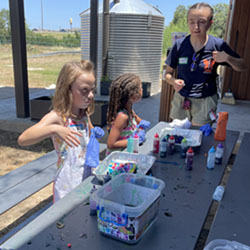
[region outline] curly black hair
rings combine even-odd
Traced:
[[[118,112],[125,109],[128,111],[129,119],[132,119],[133,116],[132,111],[132,104],[129,108],[127,104],[130,98],[140,92],[141,82],[140,77],[135,74],[129,73],[125,73],[116,78],[112,83],[110,87],[110,97],[108,110],[107,115],[107,123],[109,128],[115,119]]]

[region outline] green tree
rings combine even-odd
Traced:
[[[10,35],[10,29],[9,14],[9,10],[3,9],[1,9],[0,14],[0,35]]]
[[[162,51],[164,55],[166,55],[167,49],[171,47],[172,45],[171,33],[174,32],[188,32],[189,34],[189,31],[187,23],[187,14],[189,7],[186,8],[186,7],[182,5],[178,5],[175,11],[173,19],[170,23],[169,25],[164,28],[163,41],[163,49]],[[223,38],[225,33],[226,25],[228,10],[229,6],[226,4],[218,4],[213,6],[214,12],[214,22],[211,28],[208,33],[218,37]]]
[[[184,30],[188,29],[187,28],[187,11],[188,11],[185,7],[184,5],[180,5],[176,8],[173,19],[171,23],[172,24],[178,27],[183,29]]]
[[[224,38],[226,26],[228,11],[229,6],[226,4],[222,4],[222,3],[213,6],[214,12],[214,21],[210,30],[210,32],[211,34],[221,38]]]

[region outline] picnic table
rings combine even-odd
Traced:
[[[91,183],[97,183],[95,177],[92,176],[87,179],[88,185],[83,183],[77,188],[38,217],[14,236],[4,243],[1,247],[9,249],[49,249],[68,249],[68,244],[71,244],[71,249],[124,249],[171,249],[188,250],[195,249],[197,244],[198,239],[212,202],[212,196],[215,189],[220,182],[240,132],[232,131],[227,131],[227,139],[223,142],[224,148],[223,160],[221,165],[216,165],[214,170],[208,170],[206,167],[206,155],[211,146],[215,146],[219,143],[214,140],[213,135],[207,136],[203,136],[201,146],[195,150],[195,153],[192,172],[185,170],[185,163],[178,152],[163,159],[158,156],[151,170],[152,175],[164,181],[166,185],[162,193],[158,218],[150,229],[136,245],[129,245],[102,235],[98,232],[96,216],[89,216],[89,205],[86,204]],[[139,149],[139,153],[148,154],[152,154],[153,142],[154,133],[159,132],[169,124],[164,122],[160,122],[149,131],[146,136],[147,140]],[[63,205],[68,203],[72,201],[72,209],[60,214],[58,212]],[[56,228],[56,221],[63,216],[64,227],[61,229]],[[88,187],[84,189],[84,185]]]

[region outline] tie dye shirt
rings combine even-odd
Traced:
[[[118,140],[127,140],[133,133],[136,129],[136,125],[137,125],[135,118],[133,118],[131,122],[131,120],[128,121],[128,126],[122,130],[120,136]],[[107,148],[107,155],[114,151],[121,151],[125,148],[121,148],[111,149]],[[121,113],[128,115],[128,112],[125,110],[123,110],[118,112],[117,116]]]
[[[77,131],[83,133],[83,137],[79,137],[79,139],[81,143],[78,147],[72,147],[75,148],[81,148],[81,150],[74,150],[76,151],[78,155],[73,158],[76,158],[80,160],[80,161],[84,163],[85,159],[86,148],[89,138],[89,132],[88,119],[86,116],[80,120],[68,118],[63,118],[64,122],[64,126]],[[52,139],[54,146],[55,149],[58,156],[58,160],[57,165],[59,169],[64,163],[64,162],[69,155],[68,152],[70,148],[61,138],[57,136],[53,136]],[[73,155],[69,156],[72,157],[72,156]]]

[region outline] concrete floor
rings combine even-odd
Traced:
[[[15,92],[13,87],[0,87],[0,129],[10,131],[21,132],[28,127],[36,122],[30,120],[30,118],[17,118],[16,115]],[[245,132],[250,132],[250,101],[239,101],[237,100],[235,105],[226,104],[218,103],[218,111],[225,111],[229,112],[229,118],[227,126],[227,130],[233,130],[240,131],[242,135]],[[151,127],[158,123],[160,102],[160,92],[147,98],[144,98],[139,102],[134,105],[134,109],[137,114],[142,118],[151,122]],[[30,99],[36,97],[44,95],[48,95],[49,96],[53,94],[54,90],[46,89],[30,88]],[[98,96],[95,98],[108,100],[108,96]],[[215,128],[216,124],[212,127]]]

